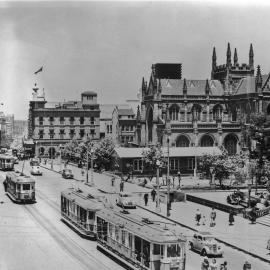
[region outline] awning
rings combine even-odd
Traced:
[[[172,157],[188,157],[203,156],[204,154],[217,155],[221,155],[222,151],[217,147],[170,147],[169,150],[169,156]],[[114,149],[119,158],[142,158],[142,155],[143,151],[150,149],[148,148],[131,148],[119,147]],[[164,147],[162,149],[164,156],[167,156],[167,149],[168,148]]]

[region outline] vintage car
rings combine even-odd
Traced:
[[[132,195],[131,193],[121,192],[120,191],[119,196],[117,199],[117,203],[116,204],[121,207],[125,209],[128,208],[136,208],[136,203],[134,199],[133,200]]]
[[[30,173],[33,175],[42,175],[42,172],[39,166],[32,166]]]
[[[66,179],[73,179],[74,176],[71,169],[64,169],[62,172],[62,177]]]
[[[34,158],[30,160],[30,166],[39,166],[40,164],[39,165],[39,160]]]
[[[222,257],[223,255],[223,249],[222,247],[209,232],[197,232],[193,235],[192,239],[189,244],[190,244],[191,249],[197,251],[203,256],[218,256]]]

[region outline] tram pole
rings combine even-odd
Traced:
[[[161,212],[160,203],[160,191],[159,184],[160,186],[159,181],[159,171],[160,161],[158,160],[156,161],[157,171],[157,182],[156,180],[157,184],[157,195],[156,208],[156,212],[159,213]]]
[[[94,150],[92,147],[90,151],[91,157],[91,183],[90,181],[91,186],[94,186],[94,182],[93,167],[93,156]]]
[[[170,171],[169,156],[169,135],[168,133],[167,142],[167,152],[168,150],[167,157],[167,217],[171,216],[170,215],[170,173],[169,175]]]

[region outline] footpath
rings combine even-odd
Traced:
[[[217,240],[231,247],[239,250],[247,254],[255,257],[263,261],[270,263],[270,256],[268,251],[266,248],[268,239],[270,238],[270,228],[260,224],[251,224],[250,221],[240,216],[234,216],[235,221],[233,226],[229,226],[229,214],[221,211],[216,210],[217,215],[216,222],[216,226],[210,228],[210,216],[211,208],[198,204],[187,201],[188,202],[177,202],[173,203],[170,212],[170,216],[166,217],[167,208],[166,204],[161,203],[161,212],[157,213],[155,201],[153,203],[150,196],[147,207],[141,201],[138,206],[150,212],[166,218],[171,221],[179,224],[193,231],[207,231],[212,233]],[[120,192],[120,178],[116,178],[115,181],[114,187],[112,187],[111,182],[112,177],[104,174],[94,173],[93,172],[95,187],[103,192],[112,194]],[[125,182],[124,190],[127,192],[138,193],[141,199],[143,198],[142,194],[146,193],[150,194],[151,189],[142,187],[132,183]],[[71,165],[66,166],[72,170],[76,181],[85,181],[86,177],[81,175],[81,169]],[[206,224],[204,225],[197,226],[195,220],[195,214],[197,209],[199,209],[206,219]],[[53,171],[59,172],[62,167],[58,164],[53,164]],[[51,164],[40,164],[43,168],[51,169]],[[91,177],[91,173],[89,170],[89,182]],[[211,192],[209,192],[209,196],[211,196]]]

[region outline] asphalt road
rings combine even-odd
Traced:
[[[82,182],[78,181],[64,179],[58,174],[49,170],[43,169],[43,176],[36,176],[37,203],[32,205],[18,205],[11,203],[8,198],[4,197],[5,203],[0,206],[0,212],[1,214],[3,206],[9,215],[13,215],[13,219],[3,227],[0,222],[0,236],[4,233],[3,229],[9,232],[5,236],[4,243],[0,240],[0,246],[1,250],[6,247],[12,247],[13,253],[18,254],[18,258],[7,254],[0,254],[3,269],[55,269],[65,267],[65,269],[104,269],[121,270],[122,268],[103,254],[96,250],[95,242],[82,239],[73,231],[60,221],[60,192],[66,188],[84,185]],[[247,259],[251,264],[253,269],[264,270],[269,269],[270,265],[260,261],[232,248],[224,246],[224,258],[217,258],[218,262],[220,263],[226,260],[230,269],[237,270],[243,269],[243,264]],[[202,257],[187,247],[187,270],[199,270],[202,261]],[[13,234],[11,229],[23,219],[23,225],[18,229],[22,236],[22,242],[9,236]],[[177,226],[176,230],[185,234],[188,240],[192,237],[192,232],[181,227]],[[148,212],[144,212],[147,217],[154,220],[161,220],[157,216]],[[27,161],[25,164],[25,173],[31,169]],[[138,208],[130,211],[143,213],[144,210]],[[115,201],[115,194],[109,198],[113,204]],[[1,198],[4,191],[0,188]],[[5,175],[2,171],[0,175]],[[17,168],[22,165],[16,165]],[[7,215],[5,218],[9,220]],[[26,245],[24,243],[31,242]],[[33,257],[30,253],[33,252]]]

